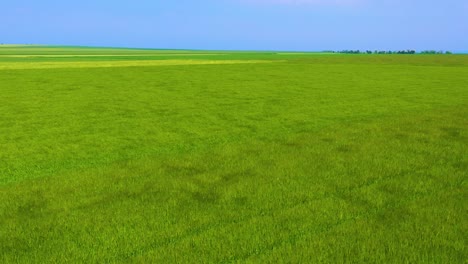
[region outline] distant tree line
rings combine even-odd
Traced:
[[[429,50],[428,50],[421,51],[421,54],[452,54],[452,52],[448,51],[441,51]]]
[[[349,50],[333,51],[327,50],[326,53],[334,53],[355,54],[416,54],[417,52],[414,50],[402,50],[394,51],[388,50],[390,51],[376,50],[373,51],[371,50],[362,51],[358,50]],[[453,54],[449,51],[445,51],[426,50],[419,52],[421,54]]]

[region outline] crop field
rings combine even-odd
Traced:
[[[352,55],[348,54],[166,50],[0,45],[0,263],[344,263],[466,263],[468,230],[468,55]]]

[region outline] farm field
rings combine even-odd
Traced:
[[[166,50],[0,45],[0,263],[101,263],[105,262],[196,263],[465,263],[467,259],[468,215],[468,119],[468,55],[356,55],[313,53]]]

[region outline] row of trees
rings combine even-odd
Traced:
[[[448,54],[453,54],[449,51],[444,51],[446,52],[442,51],[430,50],[424,50],[426,51],[421,51],[421,54],[445,54],[443,53]]]
[[[390,51],[381,51],[377,50],[373,51],[369,50],[364,51],[356,50],[344,50],[340,51],[325,51],[323,52],[334,53],[357,54],[414,54],[418,53],[414,50],[402,50],[394,51],[388,50]],[[425,50],[426,51],[421,51],[420,54],[453,54],[449,51],[445,51]]]

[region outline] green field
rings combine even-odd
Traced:
[[[308,53],[154,50],[0,45],[0,263],[112,263],[116,262],[177,263],[466,263],[468,230],[468,55],[356,55]]]

